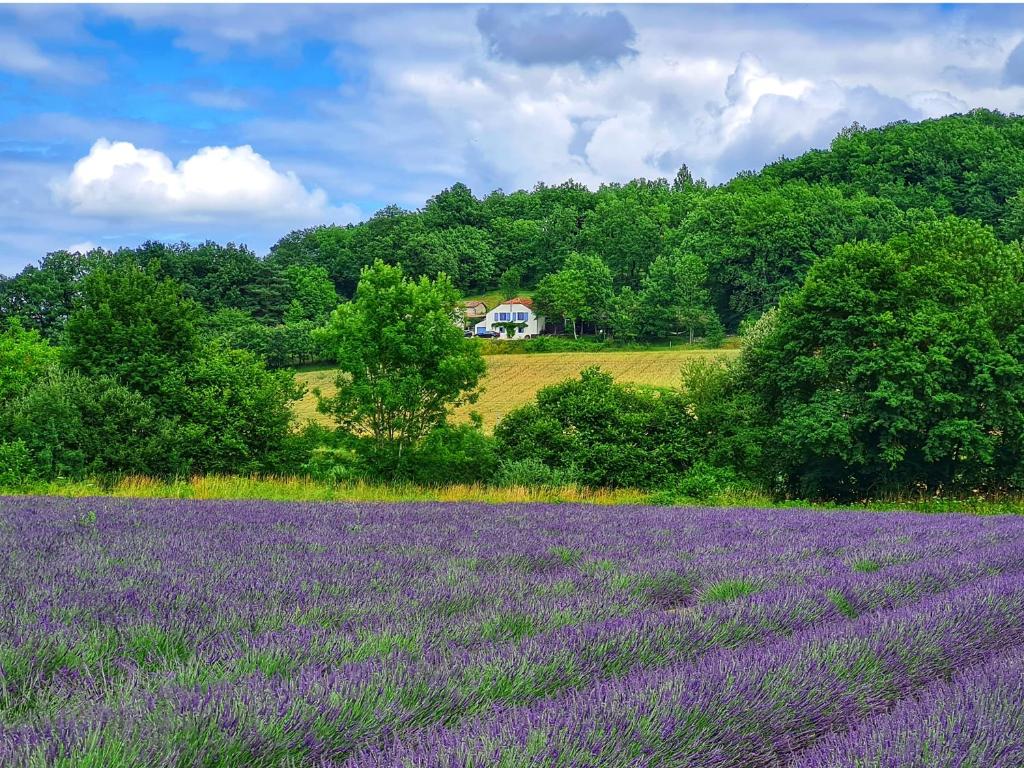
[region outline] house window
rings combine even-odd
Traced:
[[[509,312],[497,312],[496,317],[497,321],[501,322],[505,322],[510,321],[511,317]]]
[[[529,316],[527,312],[516,312],[515,317],[516,321],[528,321]]]
[[[477,333],[485,333],[487,330],[486,325],[479,325],[481,326],[477,326],[476,331],[477,329]]]

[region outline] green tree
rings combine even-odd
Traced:
[[[444,274],[433,280],[423,277],[416,281],[406,278],[401,268],[378,262],[364,269],[353,302],[340,305],[318,337],[320,343],[333,352],[339,371],[336,396],[321,399],[321,411],[331,414],[342,428],[358,434],[369,434],[381,456],[391,456],[400,469],[406,454],[430,432],[446,423],[447,411],[458,404],[475,401],[475,389],[486,367],[477,347],[456,325],[458,293]]]
[[[522,276],[522,269],[516,266],[512,266],[507,269],[501,274],[498,284],[502,299],[508,299],[516,297],[521,288]]]
[[[668,204],[646,205],[638,196],[623,193],[619,195],[608,195],[587,217],[582,234],[587,252],[599,255],[611,270],[615,285],[628,285],[637,289],[649,265],[660,252],[663,231],[668,219]]]
[[[108,377],[141,398],[159,419],[166,434],[161,438],[162,470],[179,475],[194,472],[252,472],[260,470],[288,436],[292,415],[289,405],[299,394],[289,373],[269,373],[262,362],[247,352],[225,349],[204,337],[200,325],[201,311],[195,303],[182,297],[180,289],[172,280],[157,280],[151,267],[145,270],[130,262],[115,267],[95,270],[84,280],[80,301],[68,320],[62,354],[66,366],[93,381]]]
[[[333,283],[324,267],[315,265],[305,266],[293,265],[285,269],[284,273],[291,287],[293,297],[285,316],[285,322],[290,323],[306,320],[319,320],[324,318],[338,305],[338,297]]]
[[[59,353],[58,349],[45,342],[37,331],[24,329],[18,319],[14,319],[8,328],[0,336],[0,406],[12,399],[24,393],[57,365]]]
[[[702,259],[694,254],[673,252],[660,255],[652,264],[644,281],[643,298],[648,311],[647,318],[648,326],[655,336],[663,336],[678,330],[687,330],[692,344],[697,329],[707,332],[716,330],[720,323],[711,302],[711,295],[707,288],[708,270]]]
[[[574,338],[578,337],[577,325],[582,321],[597,323],[607,322],[614,294],[610,270],[599,257],[590,255],[570,254],[561,270],[543,279],[537,288],[534,297],[539,314],[564,318],[572,327]]]
[[[613,299],[609,319],[614,338],[633,341],[641,336],[646,310],[644,294],[625,285]]]
[[[948,218],[886,242],[845,245],[813,266],[802,289],[783,301],[769,331],[743,353],[748,389],[761,401],[767,477],[779,480],[785,492],[843,498],[887,491],[1024,488],[1024,258],[1018,245],[1001,245],[990,229],[973,221]]]
[[[133,264],[126,264],[119,267],[95,269],[83,281],[81,297],[68,320],[61,352],[65,365],[88,376],[112,376],[129,388],[146,396],[158,396],[166,392],[166,385],[198,354],[200,339],[197,327],[200,311],[195,303],[182,297],[180,287],[169,279],[158,280],[151,269],[145,270]]]

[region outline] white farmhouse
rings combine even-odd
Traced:
[[[513,337],[518,339],[529,338],[539,335],[545,329],[545,318],[535,313],[532,300],[524,297],[518,297],[507,300],[487,312],[483,320],[476,324],[474,332],[477,336],[488,331],[500,333],[500,338],[508,338],[506,330],[495,324],[509,322],[526,324],[521,328],[516,328]]]

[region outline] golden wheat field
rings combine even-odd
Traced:
[[[739,354],[736,349],[696,350],[666,350],[626,352],[582,352],[490,355],[485,357],[487,368],[479,399],[474,405],[461,408],[455,412],[455,421],[466,421],[471,410],[481,414],[485,429],[490,432],[499,420],[510,411],[531,401],[541,388],[576,376],[587,366],[597,365],[614,376],[618,381],[659,386],[679,386],[680,370],[684,362],[695,357],[723,357]],[[306,395],[295,406],[300,420],[314,419],[329,423],[316,409],[316,399],[312,390],[318,386],[325,395],[332,394],[335,374],[332,370],[318,370],[298,373],[296,379],[308,387]]]

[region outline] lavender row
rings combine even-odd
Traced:
[[[950,682],[942,681],[927,687],[911,698],[900,703],[892,712],[855,724],[848,734],[833,734],[792,762],[791,768],[960,768],[968,766],[980,768],[1019,768],[1024,762],[1024,651],[1018,646],[987,662],[959,673]]]
[[[786,763],[826,734],[847,729],[863,718],[886,711],[895,702],[964,667],[985,661],[1007,646],[1024,642],[1024,578],[998,577],[909,608],[865,618],[850,625],[819,628],[762,647],[713,654],[696,663],[643,672],[550,699],[528,708],[507,708],[458,729],[433,729],[383,748],[367,750],[345,762],[346,768],[401,765],[410,768],[479,765],[526,766],[603,766],[701,765],[710,768],[776,766]]]
[[[352,749],[440,721],[451,725],[498,702],[522,705],[569,688],[584,689],[603,678],[693,659],[721,645],[741,647],[846,617],[843,607],[856,606],[860,612],[914,603],[924,590],[940,590],[975,580],[986,571],[1013,564],[1020,574],[1020,553],[1013,551],[1001,561],[995,557],[985,568],[962,563],[907,566],[890,580],[852,573],[840,588],[780,590],[731,604],[705,606],[701,612],[649,614],[609,625],[565,630],[560,635],[528,641],[519,647],[494,651],[485,658],[466,657],[466,666],[406,662],[398,655],[337,668],[309,656],[292,673],[267,676],[255,668],[239,676],[237,663],[223,664],[210,669],[186,663],[150,680],[157,688],[116,686],[118,702],[108,702],[111,721],[131,720],[134,712],[145,711],[145,718],[165,718],[170,713],[145,707],[143,702],[191,701],[190,711],[211,721],[223,721],[225,712],[244,710],[245,718],[229,718],[224,734],[256,750],[265,740],[260,731],[272,730],[282,710],[291,714],[295,737],[288,748],[306,754],[300,736],[319,731],[325,734],[309,746],[309,751],[339,758]],[[55,679],[45,692],[49,698],[64,702],[65,712],[77,696],[90,719],[96,716],[97,696],[91,694],[89,681],[77,675]],[[270,648],[282,662],[289,656],[280,649],[295,647],[295,637],[269,638],[253,649],[255,655],[241,658],[243,664]],[[196,697],[194,687],[209,680],[222,682],[208,686],[204,696]],[[126,669],[143,678],[147,670],[132,662]],[[37,724],[41,731],[53,726],[49,720]],[[835,602],[835,593],[844,594],[844,603]]]
[[[137,764],[190,764],[191,749],[239,763],[331,759],[441,723],[449,727],[496,704],[522,706],[611,678],[695,659],[721,645],[737,648],[880,609],[903,605],[992,573],[1019,573],[1024,555],[1024,527],[1019,520],[750,510],[676,510],[525,506],[394,505],[383,506],[34,500],[0,501],[0,697],[0,740],[14,764],[40,749],[50,762],[63,751],[132,743]],[[707,594],[724,582],[751,586],[756,594],[736,593],[733,603],[706,602]]]

